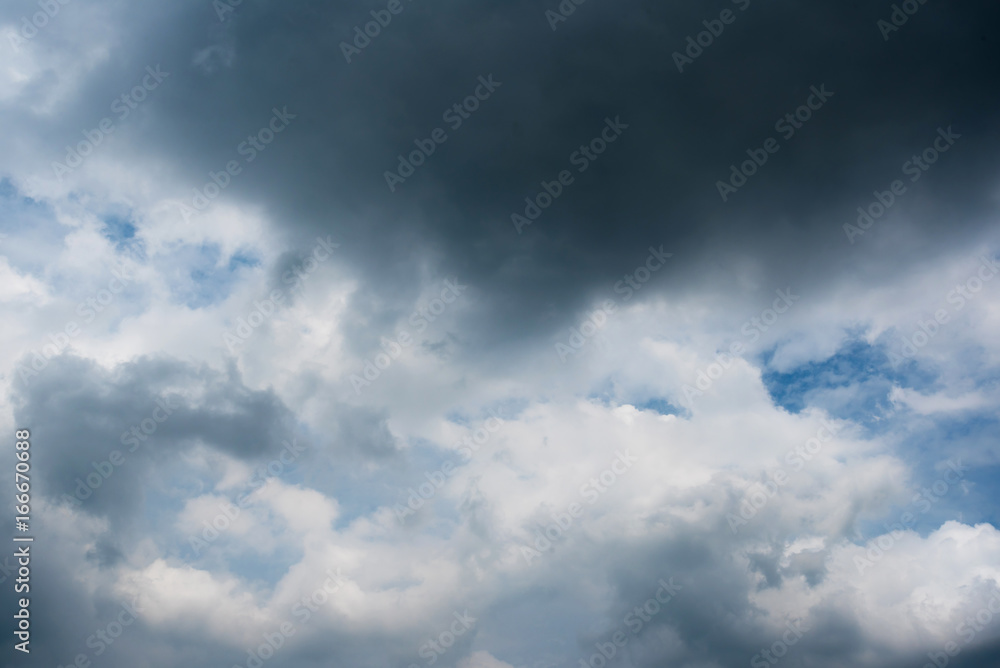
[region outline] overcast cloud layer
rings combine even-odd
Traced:
[[[14,498],[15,430],[31,431],[30,655],[6,624],[2,666],[459,668],[988,667],[1000,664],[1000,278],[1000,69],[997,3],[930,0],[863,3],[584,1],[507,2],[194,0],[154,3],[101,0],[11,0],[0,5],[0,406],[6,468],[0,492]],[[16,558],[0,557],[4,618],[18,611]],[[6,534],[19,536],[12,503],[1,520]]]

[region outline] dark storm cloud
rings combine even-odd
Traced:
[[[332,261],[356,274],[360,287],[339,324],[347,350],[365,357],[411,313],[420,289],[449,275],[472,287],[455,313],[462,331],[434,333],[464,354],[502,352],[565,325],[593,296],[609,297],[614,282],[643,262],[651,245],[674,255],[654,284],[666,292],[707,283],[724,292],[738,287],[733,263],[760,267],[763,293],[792,283],[802,294],[861,271],[877,280],[980,235],[996,173],[997,50],[992,32],[1000,11],[993,3],[927,3],[886,41],[875,23],[892,12],[892,2],[810,4],[753,0],[683,3],[587,0],[552,31],[545,14],[558,0],[471,3],[401,0],[403,8],[348,64],[340,46],[389,2],[244,1],[221,21],[209,0],[180,3],[67,4],[33,43],[82,55],[94,41],[110,54],[71,91],[66,114],[2,110],[11,151],[27,145],[41,172],[109,112],[112,103],[157,65],[170,74],[120,131],[131,138],[113,149],[150,157],[184,201],[242,153],[278,112],[290,122],[226,187],[223,196],[261,206],[292,247],[271,269],[274,289],[320,236],[330,235],[344,250]],[[119,602],[86,591],[70,572],[83,561],[112,583],[144,509],[142,475],[198,442],[249,461],[272,456],[296,429],[295,417],[273,391],[249,390],[233,366],[221,373],[172,359],[144,358],[108,370],[75,357],[61,356],[39,377],[13,386],[16,423],[32,425],[38,494],[57,502],[122,445],[122,434],[150,419],[160,400],[174,404],[171,415],[82,506],[87,519],[108,517],[115,531],[83,531],[70,556],[49,549],[36,564],[46,578],[34,604],[48,611],[37,640],[49,664],[64,663]],[[580,657],[590,656],[601,636],[553,614],[540,625],[538,609],[571,608],[563,592],[604,570],[613,593],[608,613],[616,622],[655,591],[657,579],[676,576],[686,588],[637,638],[628,652],[634,666],[743,664],[774,638],[747,590],[748,569],[770,589],[803,574],[811,584],[825,582],[825,553],[803,553],[783,568],[780,543],[763,524],[758,530],[770,550],[734,560],[738,545],[719,516],[716,529],[680,524],[669,536],[600,545],[587,539],[569,564],[553,561],[476,613],[512,632],[486,639],[545,651],[553,638],[577,640]],[[308,471],[329,489],[367,488],[337,502],[351,518],[399,494],[349,470],[358,457],[394,464],[401,453],[387,410],[347,407],[332,397],[322,416],[337,465]],[[415,631],[320,631],[298,650],[289,649],[268,665],[376,665],[386,653],[405,666],[436,620]],[[811,609],[813,630],[796,651],[819,666],[835,666],[881,651],[848,610],[831,603]],[[139,625],[117,645],[114,666],[178,656],[219,666],[245,659],[243,651],[177,628],[149,638]],[[851,246],[841,227],[901,175],[902,164],[950,127],[962,137],[892,208],[892,213]],[[715,185],[773,136],[781,148],[724,203]],[[490,500],[472,485],[459,512],[481,543],[497,538]],[[518,232],[510,219],[564,169],[575,179],[533,223]],[[383,174],[441,127],[448,139],[392,192]],[[727,8],[736,18],[679,73],[673,55]],[[774,123],[815,95],[814,87],[834,93],[789,138]],[[912,234],[904,254],[875,256],[872,238],[905,219]],[[580,174],[570,155],[611,127],[619,137]],[[458,128],[442,114],[488,84],[490,90]],[[39,77],[21,101],[42,108],[47,84],[67,74],[53,70]],[[994,665],[997,651],[971,650],[953,665]],[[305,373],[293,381],[303,397],[321,391],[324,382]],[[652,636],[672,628],[681,645],[662,650]],[[34,3],[0,9],[16,22]],[[418,469],[392,472],[409,486]],[[441,661],[451,666],[468,643]]]
[[[767,267],[770,283],[830,281],[867,252],[848,244],[842,226],[898,177],[903,162],[932,143],[938,128],[952,126],[963,138],[895,205],[893,213],[912,216],[913,252],[906,262],[969,238],[986,203],[983,186],[995,175],[996,130],[990,119],[997,102],[995,40],[984,30],[999,14],[990,3],[926,4],[886,41],[875,23],[890,16],[892,3],[804,6],[794,3],[703,2],[676,8],[657,3],[586,2],[553,31],[544,15],[558,3],[427,3],[405,0],[402,11],[348,64],[341,48],[383,3],[332,5],[317,2],[243,3],[221,23],[209,3],[123,12],[130,28],[115,49],[137,68],[158,62],[173,75],[150,108],[142,149],[169,158],[186,197],[235,156],[240,143],[266,125],[275,106],[297,116],[225,192],[262,205],[304,247],[318,233],[331,233],[352,250],[348,259],[364,279],[352,307],[374,317],[363,346],[383,332],[385,319],[404,316],[415,295],[422,264],[466,279],[484,296],[464,326],[485,346],[560,325],[594,293],[607,294],[615,281],[641,261],[648,246],[664,244],[677,260],[658,281],[673,288],[703,279],[731,286],[724,263],[745,256]],[[129,80],[120,58],[112,59],[86,82],[79,103],[94,114]],[[781,148],[724,204],[715,184],[772,136]],[[509,217],[567,168],[576,180],[518,236]],[[438,127],[448,139],[392,194],[383,175]],[[617,117],[629,127],[583,174],[570,164],[570,155]],[[680,74],[673,57],[726,8],[736,17]],[[834,93],[788,140],[775,130],[775,122],[807,101],[814,85]],[[441,113],[475,92],[480,75],[501,83],[454,131]],[[71,123],[56,130],[57,143],[71,140],[80,130]]]

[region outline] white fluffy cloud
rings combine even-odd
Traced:
[[[360,20],[291,1],[276,19],[268,3],[243,3],[223,22],[208,3],[133,9],[71,2],[0,67],[0,112],[10,116],[0,153],[0,270],[0,425],[33,430],[39,607],[52,643],[38,650],[39,661],[67,666],[104,629],[126,604],[141,607],[135,622],[101,652],[105,665],[380,666],[483,668],[602,667],[609,642],[617,649],[609,667],[741,665],[880,666],[921,659],[951,644],[970,654],[1000,640],[990,603],[1000,587],[1000,535],[993,523],[1000,310],[997,226],[970,222],[952,236],[926,223],[940,190],[917,191],[852,246],[840,232],[854,184],[799,221],[801,183],[773,198],[789,206],[776,227],[772,205],[730,203],[726,213],[693,204],[705,228],[647,223],[612,233],[587,221],[609,216],[645,221],[665,205],[658,200],[630,208],[651,164],[640,153],[616,163],[611,150],[583,181],[519,237],[503,217],[530,179],[523,170],[555,164],[538,146],[570,147],[580,138],[548,135],[566,113],[608,105],[606,97],[569,96],[540,131],[508,109],[499,127],[485,109],[390,200],[378,173],[434,114],[396,95],[422,81],[410,52],[388,73],[358,59],[349,78],[296,70],[318,42],[334,44]],[[160,56],[172,74],[72,171],[57,179],[51,169]],[[193,216],[184,208],[274,107],[288,101],[295,123]],[[178,404],[83,500],[70,496],[146,421],[164,396]],[[636,276],[652,235],[660,235],[673,258],[627,299],[616,285]],[[408,10],[365,57],[393,59],[405,36],[404,21],[427,20]],[[505,89],[550,90],[547,56],[534,55],[539,81],[503,76]],[[284,37],[293,55],[274,55],[272,30],[326,30],[314,40]],[[697,163],[671,197],[695,193],[716,166]],[[623,112],[639,145],[656,145],[649,120]],[[788,178],[777,160],[738,196]],[[729,155],[731,147],[703,143],[725,134],[713,125],[691,155]],[[6,9],[0,36],[17,34],[21,10]],[[493,43],[465,24],[453,34],[484,48]],[[668,605],[655,598],[665,580],[681,585]],[[615,307],[594,328],[583,323],[611,299]],[[843,166],[834,146],[820,143],[826,163]],[[778,156],[802,169],[792,144]],[[718,217],[738,220],[740,227],[714,227]],[[742,99],[738,126],[752,124]],[[660,10],[642,7],[652,26]],[[464,140],[479,153],[461,158]]]

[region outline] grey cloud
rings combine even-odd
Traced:
[[[463,276],[483,293],[483,302],[463,323],[476,351],[561,325],[596,292],[606,292],[650,244],[667,243],[678,259],[659,289],[677,290],[714,272],[712,258],[750,256],[767,269],[769,284],[836,281],[851,264],[869,262],[868,251],[847,245],[841,225],[898,175],[901,163],[933,140],[937,128],[952,125],[964,138],[897,206],[912,222],[912,233],[923,240],[890,264],[904,265],[974,236],[991,204],[982,194],[996,170],[989,110],[995,104],[993,42],[982,33],[997,11],[983,2],[961,7],[926,5],[887,44],[875,25],[891,6],[804,8],[793,3],[752,4],[718,38],[682,75],[670,56],[729,4],[708,2],[673,10],[646,4],[585,3],[553,33],[536,3],[409,4],[354,62],[346,64],[338,46],[368,14],[369,6],[330,7],[316,2],[246,4],[221,25],[208,5],[161,9],[147,18],[134,9],[111,17],[133,26],[119,48],[137,63],[163,62],[173,77],[149,106],[143,145],[173,164],[176,184],[187,193],[234,156],[237,145],[266,122],[272,107],[285,105],[299,117],[234,183],[226,194],[264,205],[302,245],[318,233],[333,233],[353,250],[347,260],[364,280],[352,309],[371,315],[371,329],[351,335],[371,340],[413,301],[423,259],[428,258],[439,273]],[[492,73],[503,85],[393,195],[381,174],[443,122],[441,112],[474,89],[478,76]],[[598,134],[606,117],[620,116],[630,128],[519,237],[509,217],[569,164],[569,154]],[[775,132],[774,121],[804,103],[813,84],[836,94],[724,205],[713,184]],[[84,83],[78,102],[99,104],[127,81],[121,66],[108,64]],[[206,75],[190,62],[212,44],[224,44],[235,53],[231,63]],[[73,119],[59,129],[23,118],[66,142],[79,131]]]
[[[170,462],[198,441],[228,454],[250,460],[278,451],[283,440],[295,435],[294,417],[273,392],[247,389],[233,366],[224,373],[166,358],[140,358],[108,370],[91,361],[65,354],[55,358],[37,375],[14,385],[15,416],[19,424],[32,425],[32,439],[47,446],[39,449],[39,488],[53,503],[75,495],[82,485],[83,509],[122,521],[134,519],[144,494],[141,479],[154,462]],[[108,463],[112,452],[117,450],[125,462],[117,466]],[[91,474],[98,483],[97,489],[85,483]]]

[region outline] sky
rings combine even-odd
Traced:
[[[3,532],[13,538],[0,561],[5,631],[0,665],[15,667],[688,668],[995,667],[1000,659],[1000,253],[1000,82],[995,2],[878,2],[514,0],[481,2],[264,0],[9,0],[0,6],[0,427],[4,436]]]

